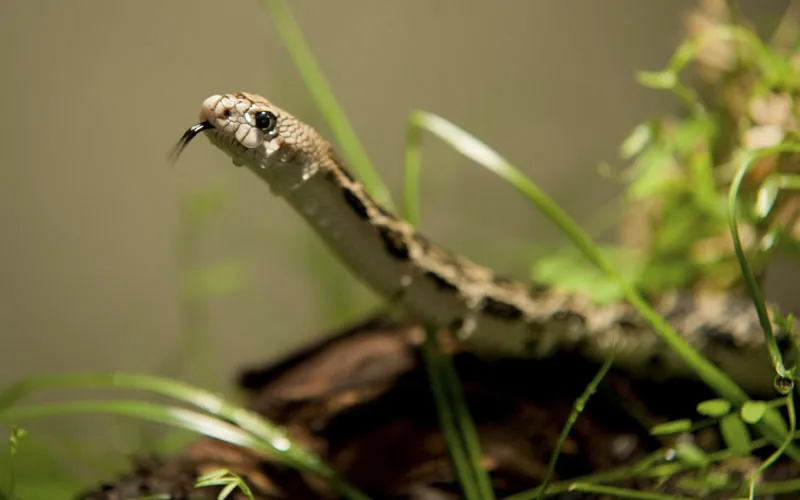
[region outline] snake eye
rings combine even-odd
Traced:
[[[275,114],[269,111],[262,111],[255,112],[255,125],[261,130],[265,133],[271,133],[274,129],[277,124],[277,118]]]

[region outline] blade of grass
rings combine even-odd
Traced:
[[[262,0],[261,3],[277,30],[287,50],[299,71],[311,95],[331,129],[352,167],[372,196],[379,202],[391,209],[393,204],[389,190],[382,181],[373,166],[365,149],[361,144],[310,49],[304,39],[301,31],[284,0]]]
[[[547,195],[515,167],[490,147],[473,136],[440,116],[420,110],[414,110],[410,119],[416,126],[433,134],[462,154],[500,177],[521,192],[541,212],[559,228],[587,258],[619,286],[626,299],[652,327],[664,341],[709,387],[736,406],[740,406],[748,400],[747,394],[740,388],[722,371],[702,356],[684,339],[641,297],[636,289],[618,273],[587,234]],[[770,415],[755,426],[779,448],[787,437],[785,426],[779,425],[780,415],[773,410]],[[800,461],[800,449],[790,445],[786,453]]]
[[[432,392],[442,431],[448,446],[448,451],[451,457],[451,463],[465,498],[469,500],[479,500],[483,498],[482,494],[483,489],[475,472],[482,469],[480,462],[476,466],[471,460],[471,456],[464,441],[459,424],[459,419],[448,395],[449,389],[442,367],[447,361],[439,350],[436,340],[436,332],[432,329],[426,329],[426,338],[422,347],[422,355]],[[484,498],[495,498],[489,486],[489,496]]]
[[[415,120],[415,114],[411,113],[407,123],[407,132],[404,153],[404,189],[403,194],[404,200],[403,207],[403,218],[414,227],[418,227],[420,210],[421,160],[421,136],[422,128]]]
[[[482,455],[478,433],[471,418],[456,371],[451,359],[440,352],[435,339],[435,330],[427,329],[423,352],[426,357],[426,366],[442,427],[453,425],[456,428],[444,430],[451,456],[459,453],[458,462],[468,461],[471,468],[471,478],[464,478],[463,482],[480,491],[480,498],[493,499],[494,495],[490,478],[482,463]],[[419,221],[419,177],[421,169],[420,128],[409,124],[405,150],[405,184],[403,210],[407,221],[416,226]]]
[[[59,407],[66,412],[85,412],[87,408],[95,408],[100,412],[114,412],[113,407],[104,410],[101,402],[65,403],[61,406],[47,405],[36,407],[14,408],[15,403],[31,393],[54,388],[85,388],[89,387],[138,389],[168,396],[191,404],[219,418],[212,419],[222,424],[231,425],[220,419],[232,422],[269,448],[274,456],[292,467],[310,472],[322,478],[343,495],[349,498],[364,500],[368,498],[343,480],[329,467],[315,455],[293,443],[282,429],[252,412],[229,402],[214,393],[178,381],[147,375],[116,373],[79,373],[37,376],[19,381],[0,392],[0,419],[13,420],[14,416],[24,416],[27,410],[32,416],[56,414]],[[132,415],[144,418],[149,416],[135,413],[148,406],[134,407],[127,405]],[[157,411],[152,415],[152,419],[163,418],[163,412]],[[191,410],[173,408],[187,413]],[[209,420],[202,420],[203,425],[208,425]],[[208,428],[207,432],[214,432],[214,428]]]
[[[736,160],[740,166],[737,171],[729,190],[728,204],[730,232],[733,238],[734,247],[747,290],[753,301],[773,365],[779,377],[792,380],[794,375],[793,370],[787,370],[784,365],[782,356],[769,317],[763,295],[758,286],[757,281],[744,253],[739,235],[738,224],[738,199],[740,187],[746,175],[756,160],[766,155],[775,154],[796,148],[800,152],[800,146],[783,145],[778,147],[758,150],[741,150]]]
[[[626,498],[642,500],[692,500],[694,498],[678,495],[644,492],[611,486],[605,486],[586,483],[575,483],[571,486],[570,491],[575,491],[589,493],[594,493],[602,495],[609,495],[618,498]]]
[[[451,358],[440,352],[438,356],[439,360],[438,364],[446,392],[447,400],[456,419],[459,435],[464,445],[474,478],[483,499],[491,500],[495,498],[490,477],[483,464],[479,435],[473,421],[465,399],[461,384]]]
[[[558,457],[563,446],[569,436],[570,431],[588,402],[590,398],[596,391],[600,383],[613,365],[613,357],[608,357],[604,363],[581,395],[576,401],[572,411],[567,422],[564,426],[558,440],[549,463],[547,472],[538,490],[537,499],[543,498],[548,484],[555,472]]]
[[[227,469],[218,469],[218,470],[205,474],[197,479],[195,483],[196,488],[220,486],[225,486],[218,494],[217,499],[224,500],[228,498],[233,490],[238,488],[248,500],[255,500],[251,490],[245,481],[238,475]]]
[[[249,411],[227,401],[212,392],[197,388],[185,383],[169,379],[147,375],[118,373],[77,373],[73,374],[43,375],[29,378],[12,385],[0,393],[0,413],[4,412],[20,399],[34,392],[56,388],[118,388],[143,390],[171,397],[191,404],[207,412],[233,422],[267,442],[277,443],[276,449],[284,449],[287,457],[295,461],[310,463],[318,459],[291,445],[283,430]]]
[[[21,406],[9,409],[0,415],[0,420],[8,423],[54,416],[88,413],[105,413],[129,416],[182,428],[187,430],[266,453],[272,454],[280,451],[265,445],[266,442],[223,420],[183,408],[138,401],[115,400],[113,401],[81,401]]]

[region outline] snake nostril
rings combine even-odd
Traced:
[[[231,110],[229,109],[225,109],[222,114],[222,117],[225,119],[229,119],[231,115]]]

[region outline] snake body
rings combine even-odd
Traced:
[[[232,158],[234,164],[248,168],[267,183],[273,193],[289,202],[351,270],[376,291],[429,325],[456,331],[477,352],[524,356],[546,356],[557,350],[572,350],[599,361],[613,352],[616,365],[650,377],[692,376],[692,372],[653,332],[633,308],[624,303],[597,305],[581,294],[568,294],[540,285],[508,279],[457,254],[444,250],[377,203],[337,157],[329,143],[314,129],[260,96],[246,92],[211,96],[202,103],[199,123],[186,131],[176,150],[176,157],[199,132]],[[741,386],[749,391],[764,393],[772,388],[774,375],[757,318],[749,299],[731,294],[690,294],[675,292],[655,300],[654,307],[696,349],[730,375]],[[779,336],[785,344],[789,337],[784,333]]]

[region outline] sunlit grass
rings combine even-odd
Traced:
[[[247,448],[297,469],[312,473],[329,482],[334,489],[347,498],[362,500],[366,497],[342,479],[316,456],[292,442],[284,430],[250,411],[238,406],[211,392],[174,380],[145,375],[114,373],[92,373],[46,376],[27,379],[12,385],[0,393],[0,422],[11,425],[34,419],[75,414],[108,414],[128,416],[185,429]],[[139,400],[91,400],[41,404],[19,404],[22,399],[45,389],[110,388],[140,390],[169,397],[198,409],[194,410],[181,406],[151,403]]]

